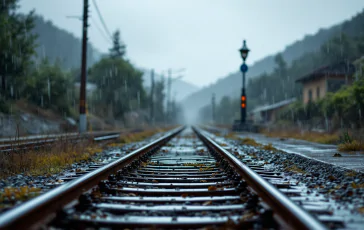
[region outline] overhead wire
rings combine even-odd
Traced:
[[[105,30],[104,32],[97,23],[95,19],[92,17],[91,17],[95,26],[99,32],[108,43],[112,43],[112,39],[108,36],[105,34]]]
[[[95,7],[100,20],[104,29],[109,37],[112,38],[112,36],[110,32],[107,27],[102,15],[97,4],[96,0],[93,0],[93,3]]]

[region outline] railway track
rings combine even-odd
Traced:
[[[87,133],[82,135],[75,133],[55,135],[51,135],[43,136],[45,135],[35,136],[24,137],[17,139],[5,139],[0,142],[0,152],[6,152],[26,150],[39,148],[41,147],[50,146],[58,141],[78,142],[86,139],[95,141],[95,142],[112,140],[119,138],[121,134],[126,133],[132,133],[142,131],[140,130],[126,130],[118,132],[103,132]]]
[[[245,164],[210,138],[204,131],[194,128],[194,132],[178,128],[168,132],[164,136],[118,160],[73,180],[11,210],[0,216],[0,229],[24,229],[44,227],[50,229],[118,229],[122,228],[135,229],[149,227],[177,229],[182,228],[192,229],[204,227],[230,229],[325,229],[328,222],[318,220],[318,216],[323,212],[319,208],[303,210],[295,201],[301,202],[306,199],[298,195],[296,188],[290,184],[282,181],[272,172],[266,171],[264,167],[247,162]]]

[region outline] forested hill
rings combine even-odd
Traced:
[[[296,59],[307,53],[319,50],[322,44],[334,36],[342,32],[349,36],[359,36],[364,31],[357,28],[364,23],[364,11],[361,12],[348,20],[342,23],[326,29],[320,29],[315,35],[307,35],[302,39],[286,47],[281,53],[288,66]],[[215,83],[196,92],[185,99],[183,103],[189,111],[193,110],[195,111],[205,105],[210,103],[212,94],[215,93],[218,102],[224,96],[234,96],[239,95],[241,85],[241,73],[235,72],[222,78]],[[275,65],[274,59],[275,54],[254,63],[249,69],[247,76],[249,78],[257,77],[265,72],[271,73]],[[254,47],[249,47],[253,50],[250,52],[254,52]]]
[[[81,60],[81,40],[65,30],[59,28],[53,25],[51,21],[46,21],[42,16],[37,16],[35,20],[35,27],[33,31],[39,35],[37,42],[38,46],[36,50],[37,52],[37,60],[41,60],[42,58],[47,57],[52,62],[58,59],[61,61],[62,65],[65,69],[76,68],[80,66]],[[88,47],[88,54],[87,61],[89,67],[96,62],[100,57],[100,52],[96,50],[93,46],[89,44]]]

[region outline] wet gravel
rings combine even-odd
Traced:
[[[296,154],[283,152],[278,150],[265,150],[261,148],[247,145],[241,145],[239,141],[213,136],[220,143],[224,143],[230,146],[234,146],[234,151],[241,151],[248,155],[254,160],[258,160],[259,163],[264,164],[267,169],[283,173],[286,180],[297,182],[297,185],[307,187],[307,194],[314,193],[322,194],[325,198],[329,199],[341,205],[342,208],[348,209],[353,213],[358,213],[364,215],[364,173],[358,172],[304,157]]]
[[[71,165],[62,172],[57,174],[37,176],[32,176],[24,174],[24,173],[8,177],[0,180],[0,213],[5,211],[15,205],[17,205],[32,197],[36,196],[62,184],[66,182],[66,181],[60,178],[72,178],[76,177],[95,169],[89,167],[96,164],[106,164],[116,160],[124,156],[134,150],[141,147],[162,136],[164,133],[158,133],[142,141],[126,144],[121,147],[108,147],[101,152],[95,154],[87,161],[82,161]],[[9,188],[22,188],[20,187],[38,188],[36,192],[31,192],[20,199],[15,197],[15,196],[10,199],[1,196]]]

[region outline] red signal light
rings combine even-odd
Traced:
[[[244,95],[242,96],[241,97],[241,106],[242,108],[246,108],[246,96]]]

